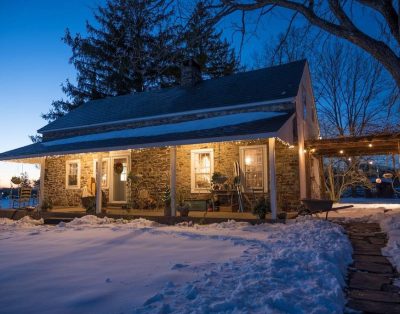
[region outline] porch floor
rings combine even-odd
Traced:
[[[103,214],[112,216],[116,215],[121,216],[126,216],[159,217],[163,217],[164,213],[162,209],[147,210],[145,209],[129,209],[107,208],[103,208]],[[250,212],[221,212],[189,211],[189,217],[198,218],[204,218],[202,217],[211,218],[234,219],[252,219],[257,220],[257,217]],[[57,213],[84,214],[85,210],[79,207],[56,207],[49,211],[49,213]],[[179,216],[179,213],[176,215]]]

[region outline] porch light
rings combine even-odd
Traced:
[[[342,154],[345,152],[342,150],[340,150],[339,153]]]
[[[245,161],[245,165],[251,165],[252,163],[252,158],[250,156],[246,156]]]
[[[370,142],[370,144],[368,144],[368,147],[372,147],[373,146]]]
[[[371,161],[367,162],[371,165],[373,164],[373,161]]]

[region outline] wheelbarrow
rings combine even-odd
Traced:
[[[349,205],[337,207],[333,207],[333,202],[332,200],[310,199],[302,199],[300,200],[302,204],[300,209],[298,213],[298,215],[310,215],[322,213],[326,213],[326,215],[325,219],[327,220],[329,211],[335,211],[341,209],[352,208],[353,206],[354,205]]]

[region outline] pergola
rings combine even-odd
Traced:
[[[316,157],[364,156],[369,155],[379,155],[400,154],[400,133],[381,133],[381,134],[358,136],[351,136],[332,138],[310,140],[305,142],[305,150]]]

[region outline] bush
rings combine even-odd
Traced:
[[[268,198],[262,197],[261,197],[253,208],[253,214],[258,216],[261,219],[265,219],[266,214],[271,212],[270,203]]]

